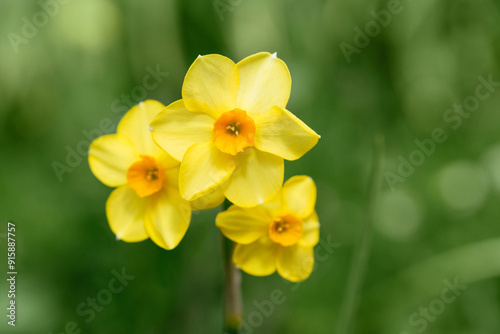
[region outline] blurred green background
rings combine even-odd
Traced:
[[[372,158],[374,133],[382,133],[386,140],[386,157],[365,278],[359,296],[359,306],[351,333],[456,333],[492,334],[500,332],[500,86],[479,89],[482,94],[489,93],[470,114],[448,111],[465,100],[473,104],[480,76],[500,82],[500,2],[491,0],[404,0],[400,2],[333,0],[299,1],[232,0],[202,1],[61,0],[21,1],[0,0],[0,242],[3,277],[7,277],[7,220],[17,223],[17,327],[7,326],[7,286],[5,278],[0,285],[1,333],[54,333],[113,333],[222,333],[222,275],[219,234],[213,222],[217,209],[196,214],[185,238],[174,251],[165,251],[150,241],[132,244],[116,241],[106,222],[104,206],[110,191],[90,173],[86,158],[87,143],[97,135],[111,132],[129,107],[143,99],[156,99],[166,104],[179,99],[183,77],[197,54],[221,53],[237,61],[259,51],[277,52],[291,70],[293,85],[288,109],[323,136],[318,145],[300,160],[286,163],[285,179],[296,174],[311,174],[318,186],[317,210],[321,221],[322,257],[310,278],[299,285],[284,282],[277,274],[264,278],[243,275],[245,322],[255,325],[246,333],[339,333],[350,269],[366,215],[366,190]],[[98,295],[123,267],[134,278],[91,318],[76,309]],[[414,141],[427,141],[437,127],[443,129],[446,139],[425,156]],[[386,177],[398,174],[402,159],[419,162],[412,173],[390,187]],[[270,313],[258,309],[276,288],[287,298]],[[154,87],[144,88],[143,79],[156,68],[163,73]],[[456,294],[443,289],[455,282],[467,287]],[[347,60],[341,45],[352,51]],[[376,15],[386,26],[374,23]]]

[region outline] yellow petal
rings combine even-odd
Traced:
[[[200,197],[195,200],[190,202],[192,211],[194,211],[210,209],[214,208],[222,204],[225,198],[223,191],[220,187],[216,187],[208,193]],[[165,171],[165,177],[167,185],[176,189],[179,189],[178,183],[179,177],[179,167],[175,167],[169,169]]]
[[[310,276],[314,266],[314,255],[312,247],[303,247],[298,244],[290,247],[282,247],[278,253],[277,266],[278,273],[284,278],[292,282],[299,282],[304,280]]]
[[[319,241],[319,228],[320,226],[319,219],[316,212],[314,210],[313,213],[303,221],[303,233],[301,238],[299,241],[299,246],[314,247]]]
[[[237,64],[240,77],[240,84],[237,102],[238,108],[248,111],[250,115],[262,113],[267,111],[275,105],[285,108],[289,98],[291,89],[291,79],[289,71],[285,63],[269,53],[265,52],[261,52],[250,56],[244,59]]]
[[[176,247],[180,242],[188,229],[191,217],[191,208],[189,203],[181,198],[177,190],[171,187],[166,187],[157,195],[153,196],[151,203],[146,212],[145,224],[147,232],[152,240],[159,246],[165,249],[170,250]]]
[[[129,110],[124,116],[118,125],[116,133],[128,136],[141,154],[156,156],[161,149],[157,147],[152,138],[151,132],[148,128],[151,122],[165,106],[160,102],[153,100],[147,100],[140,103]]]
[[[258,206],[262,208],[265,210],[274,218],[286,213],[283,208],[282,199],[282,195],[280,191],[279,190],[275,197],[274,195],[271,199],[264,201],[266,202],[261,205]]]
[[[191,201],[211,192],[215,188],[219,186],[229,179],[235,168],[234,157],[230,155],[221,152],[210,142],[196,144],[190,147],[185,154],[181,164],[179,178],[179,186],[182,197]]]
[[[288,160],[295,160],[299,158],[316,145],[320,136],[317,134],[304,123],[290,112],[283,108],[276,106],[267,111],[253,118],[256,124],[255,145],[260,150],[274,154]]]
[[[237,244],[234,250],[233,257],[233,261],[235,265],[247,273],[256,276],[266,276],[275,272],[276,268],[276,262],[278,247],[267,237],[263,237],[252,243],[246,245],[242,244]]]
[[[123,185],[112,192],[109,197],[106,203],[106,212],[108,221],[111,228],[117,239],[123,240],[127,242],[138,242],[147,239],[148,235],[146,231],[144,221],[146,209],[149,202],[148,198],[142,198],[138,197],[135,191],[127,185]]]
[[[232,175],[225,193],[226,197],[233,203],[241,207],[251,207],[265,202],[273,198],[278,192],[282,184],[284,175],[284,163],[283,159],[274,155],[257,150],[253,148],[248,148],[243,152],[239,153],[235,158],[236,164],[236,168]]]
[[[211,191],[200,197],[190,202],[192,210],[195,211],[210,209],[214,208],[222,204],[225,200],[225,196],[223,191],[224,185],[222,185],[212,189]]]
[[[116,187],[127,183],[126,173],[129,166],[139,158],[139,157],[133,144],[126,136],[114,134],[100,137],[94,140],[91,144],[89,150],[89,157],[88,157],[90,168],[94,175],[103,183],[111,187]]]
[[[221,229],[222,233],[228,238],[237,243],[242,244],[249,244],[266,235],[267,235],[269,226],[272,221],[273,217],[270,212],[259,206],[252,208],[241,208],[234,205],[227,210],[218,214],[216,218],[216,226]]]
[[[178,189],[178,180],[179,176],[180,164],[179,165],[165,169],[165,184],[174,188]]]
[[[185,108],[183,100],[179,100],[169,105],[155,118],[151,124],[152,133],[154,141],[162,148],[170,154],[177,160],[181,161],[188,148],[194,144],[211,141],[213,136],[214,119],[203,113],[191,112]]]
[[[299,176],[295,176],[286,181],[282,189],[282,198],[285,210],[292,212],[302,219],[310,216],[313,213],[316,201],[317,191],[314,181],[308,176],[301,175]]]
[[[182,95],[186,108],[191,111],[206,113],[216,119],[221,113],[229,111],[235,108],[238,93],[239,79],[238,69],[232,60],[221,55],[213,54],[212,55],[200,56],[192,64],[185,77],[182,89]]]

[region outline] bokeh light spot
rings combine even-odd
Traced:
[[[458,161],[452,163],[445,167],[439,172],[437,182],[439,192],[443,200],[450,208],[458,210],[475,210],[483,203],[486,197],[488,189],[488,184],[486,175],[482,168],[472,162],[462,161]]]
[[[497,145],[488,150],[485,154],[483,158],[483,162],[492,182],[493,187],[498,191],[500,191],[500,144]]]
[[[378,231],[388,237],[395,240],[404,240],[414,235],[421,222],[423,214],[421,206],[412,194],[405,190],[400,190],[392,191],[388,190],[381,196],[378,214],[375,222],[375,226]]]
[[[68,42],[92,51],[99,51],[105,49],[117,40],[119,29],[120,13],[117,7],[111,2],[107,0],[88,0],[84,1],[73,2],[61,8],[61,12],[54,18],[56,30],[55,31],[60,37]]]

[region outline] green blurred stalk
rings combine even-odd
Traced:
[[[235,267],[232,261],[232,255],[235,244],[221,234],[222,247],[225,277],[224,288],[224,334],[238,334],[240,333],[239,329],[242,317],[242,305],[241,282],[241,271]],[[229,201],[225,200],[223,206],[223,210],[226,210],[231,204]]]
[[[360,300],[360,291],[362,287],[370,252],[372,229],[377,202],[378,195],[380,190],[382,175],[382,168],[384,156],[384,138],[382,134],[377,134],[374,139],[374,150],[372,166],[368,184],[366,213],[362,228],[354,255],[347,285],[346,292],[339,319],[337,330],[337,334],[350,334],[353,330],[353,324],[355,320]]]

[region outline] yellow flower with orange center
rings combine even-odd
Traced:
[[[319,136],[305,124],[285,108],[290,95],[291,85],[291,77],[286,64],[274,55],[263,52],[248,57],[236,64],[229,59],[220,55],[199,56],[192,65],[186,75],[182,90],[182,99],[171,104],[159,114],[151,124],[153,138],[157,144],[181,162],[179,178],[179,186],[181,194],[186,200],[194,200],[207,194],[222,195],[241,207],[250,207],[263,203],[276,195],[282,185],[284,173],[284,159],[295,160],[301,157],[317,143]]]
[[[104,184],[111,187],[117,187],[108,198],[106,205],[106,213],[109,224],[117,239],[129,242],[137,242],[150,238],[158,245],[166,249],[172,249],[177,246],[185,234],[189,226],[192,209],[200,209],[213,207],[219,205],[223,200],[222,196],[216,197],[209,194],[192,203],[181,198],[178,187],[179,162],[158,147],[151,138],[151,134],[147,128],[151,121],[165,106],[158,101],[148,100],[130,109],[120,122],[117,129],[117,133],[103,136],[98,138],[91,143],[89,151],[89,165],[94,175]]]
[[[272,274],[277,270],[280,275],[286,279],[293,282],[303,281],[311,274],[314,264],[314,254],[313,249],[319,240],[319,220],[314,208],[316,200],[316,187],[312,179],[307,176],[294,176],[287,181],[274,199],[261,205],[251,208],[244,208],[233,205],[227,210],[218,214],[216,224],[226,237],[237,243],[233,255],[233,263],[249,274],[256,276],[264,276]]]

